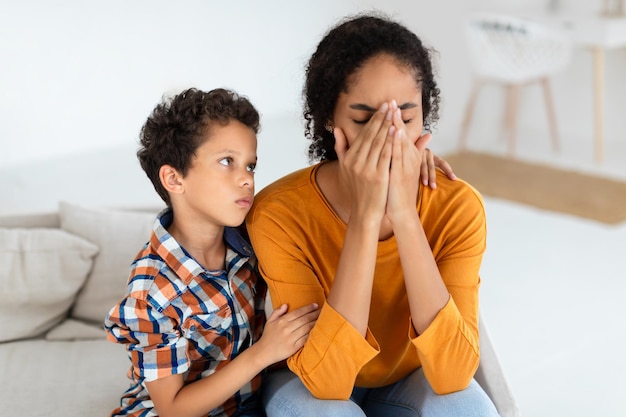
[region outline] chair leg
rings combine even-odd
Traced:
[[[505,130],[508,135],[508,151],[509,157],[513,158],[515,153],[516,131],[519,94],[520,86],[516,84],[510,84],[506,86],[506,99],[505,124]]]
[[[498,137],[499,141],[504,140],[508,141],[509,131],[509,123],[511,108],[510,85],[504,85],[505,91],[504,109],[502,117],[501,128],[500,133]]]
[[[477,99],[478,93],[483,84],[483,82],[479,80],[475,80],[467,105],[461,129],[461,134],[460,134],[458,147],[462,150],[466,150],[467,141],[467,137],[469,129],[475,108],[476,103]]]
[[[547,77],[541,79],[542,88],[544,93],[544,96],[546,103],[549,125],[552,139],[553,150],[558,152],[559,148],[559,141],[556,120],[554,105],[550,87],[549,79]]]
[[[594,122],[595,160],[599,163],[603,161],[604,157],[604,101],[605,93],[604,89],[605,57],[605,53],[602,47],[592,47],[594,64],[593,68],[594,76]]]

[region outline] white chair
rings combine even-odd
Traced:
[[[466,146],[467,137],[479,90],[486,83],[493,82],[505,85],[507,94],[504,118],[505,132],[508,136],[508,154],[514,156],[519,90],[523,86],[539,82],[543,88],[554,151],[558,149],[559,145],[554,106],[549,85],[549,77],[565,69],[571,60],[572,44],[569,38],[562,30],[525,18],[489,13],[471,14],[467,22],[466,38],[475,79],[474,85],[466,109],[458,145],[463,150]]]

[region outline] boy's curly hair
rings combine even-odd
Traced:
[[[205,92],[191,87],[169,99],[165,99],[156,106],[141,129],[140,136],[140,147],[136,153],[142,167],[159,195],[167,205],[171,205],[170,196],[159,180],[159,170],[164,165],[170,165],[185,176],[191,165],[197,149],[207,140],[212,124],[217,123],[223,126],[232,120],[236,120],[251,128],[256,134],[259,130],[259,114],[249,100],[232,91],[220,88]]]
[[[434,78],[431,60],[431,56],[434,51],[424,47],[420,39],[411,31],[404,26],[383,16],[369,13],[357,15],[346,19],[329,30],[318,45],[306,68],[306,78],[303,90],[304,102],[305,136],[312,141],[309,147],[309,162],[324,160],[336,160],[337,156],[334,147],[334,134],[326,130],[325,126],[332,118],[339,94],[347,90],[347,79],[371,57],[384,53],[391,55],[412,70],[416,77],[417,85],[421,87],[424,129],[429,132],[438,119],[440,92]]]

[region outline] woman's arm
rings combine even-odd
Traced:
[[[339,258],[344,231],[340,228],[325,228],[325,224],[316,225],[325,232],[315,233],[299,215],[304,208],[308,208],[309,201],[297,202],[291,197],[284,202],[282,195],[272,200],[257,199],[248,219],[248,226],[252,243],[259,260],[259,269],[268,286],[272,302],[276,306],[284,303],[293,308],[315,302],[321,306],[320,315],[304,346],[287,360],[288,367],[301,378],[303,383],[315,397],[323,399],[348,399],[352,391],[356,378],[362,367],[378,354],[378,344],[367,330],[365,337],[329,304],[325,302]],[[324,259],[315,258],[324,253]]]
[[[449,298],[449,294],[440,275],[420,220],[415,208],[419,185],[418,181],[424,148],[430,139],[430,134],[423,135],[414,143],[407,136],[399,112],[395,112],[394,123],[398,124],[393,136],[393,146],[389,193],[387,207],[387,215],[391,222],[398,247],[399,255],[403,270],[413,324],[418,334],[424,331],[447,302]]]
[[[336,174],[333,179],[338,185],[339,191],[350,196],[350,204],[345,237],[336,273],[326,301],[364,336],[368,326],[372,289],[380,229],[385,210],[389,183],[389,167],[391,160],[391,138],[388,133],[392,123],[390,106],[386,102],[372,117],[350,146],[341,128],[334,128],[335,148],[338,157]]]
[[[420,214],[424,216],[424,226],[429,228],[429,239],[440,276],[450,294],[450,298],[424,331],[420,333],[415,332],[411,337],[416,348],[426,376],[435,392],[440,394],[452,392],[465,388],[471,380],[479,364],[478,303],[478,293],[480,282],[479,272],[485,248],[486,234],[486,223],[483,205],[479,195],[462,181],[458,187],[454,187],[451,198],[445,200],[448,207],[442,208],[443,200],[434,195],[442,194],[443,188],[431,193],[425,190],[424,194],[431,194],[427,197],[436,199],[438,204],[430,204],[426,211],[420,209]],[[405,285],[409,285],[405,276]]]
[[[424,230],[422,222],[415,208],[415,201],[417,200],[420,154],[429,138],[423,135],[415,144],[403,135],[402,122],[399,118],[393,120],[400,128],[395,132],[387,214],[393,226],[404,277],[415,335],[423,335],[431,326],[439,328],[437,334],[422,338],[436,345],[438,349],[431,349],[428,355],[421,351],[420,358],[427,378],[436,392],[444,393],[466,388],[478,364],[477,347],[477,333],[470,331],[475,327],[473,314],[468,314],[469,325],[450,299],[452,291],[447,287],[439,266],[435,260],[433,250]],[[476,268],[480,264],[471,259],[461,271],[460,277],[469,277],[470,281],[479,274]],[[438,318],[443,321],[445,316],[450,316],[453,322],[447,326],[443,326],[439,323],[433,324]],[[465,305],[468,299],[467,294],[459,295],[460,301]],[[452,250],[447,256],[453,259],[455,255]],[[446,211],[443,206],[437,208],[442,212]],[[458,247],[467,246],[461,241]],[[457,221],[450,218],[445,223]],[[472,301],[476,302],[477,298],[469,297]],[[482,249],[477,251],[482,256]],[[471,306],[466,311],[475,309]],[[477,284],[474,289],[477,294]]]

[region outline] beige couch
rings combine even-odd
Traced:
[[[126,374],[129,369],[129,362],[123,347],[105,340],[102,322],[107,312],[123,295],[130,262],[148,237],[158,208],[125,210],[84,207],[61,202],[57,213],[0,217],[0,312],[0,416],[106,416],[118,404],[120,396],[128,386]],[[519,416],[518,408],[505,379],[483,323],[481,323],[481,364],[476,377],[495,402],[502,416]]]

